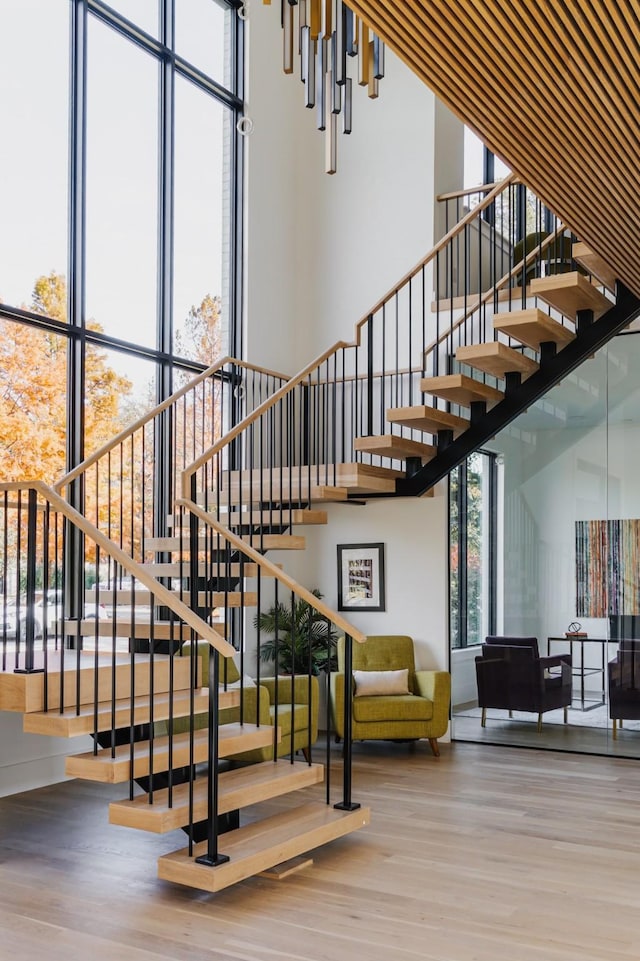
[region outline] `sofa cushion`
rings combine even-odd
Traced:
[[[353,676],[355,683],[354,697],[381,695],[404,695],[409,694],[408,679],[408,668],[399,670],[367,671],[353,671]]]
[[[277,717],[277,723],[280,728],[283,737],[287,734],[291,734],[291,714],[292,716],[291,704],[285,703],[278,704]],[[309,709],[307,704],[296,704],[294,707],[294,731],[305,731],[308,729]],[[270,710],[270,716],[271,724],[275,725],[276,710],[275,705],[271,705]]]
[[[431,720],[433,713],[433,703],[428,699],[413,695],[374,696],[354,698],[353,703],[353,714],[354,720],[359,722],[382,721],[396,721]]]

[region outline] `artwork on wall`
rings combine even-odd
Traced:
[[[384,543],[379,543],[338,545],[338,610],[350,610],[354,609],[374,611],[385,611],[384,570]]]
[[[616,520],[576,521],[576,616],[599,618],[621,615],[640,615],[640,519],[620,519]]]

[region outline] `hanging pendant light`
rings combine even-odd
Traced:
[[[318,130],[325,132],[325,170],[331,175],[337,170],[337,135],[338,117],[342,115],[342,132],[349,135],[352,130],[352,77],[348,75],[350,59],[357,64],[353,71],[359,85],[368,87],[368,96],[373,99],[378,97],[379,80],[384,77],[384,44],[356,14],[341,0],[280,0],[283,35],[283,67],[286,74],[294,73],[294,51],[297,44],[300,63],[301,79],[304,85],[304,101],[307,108],[316,109]],[[271,0],[263,0],[264,4],[271,5]]]

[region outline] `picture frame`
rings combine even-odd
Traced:
[[[338,574],[338,610],[343,611],[352,610],[385,611],[384,543],[369,543],[367,544],[343,544],[337,546]]]

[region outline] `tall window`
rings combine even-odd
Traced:
[[[497,466],[495,454],[480,451],[474,453],[450,474],[450,628],[452,649],[480,644],[486,635],[495,632],[496,609]]]
[[[0,60],[0,122],[5,144],[0,157],[0,480],[40,477],[55,480],[151,406],[165,398],[184,375],[204,369],[221,354],[241,355],[236,291],[240,289],[239,266],[242,141],[235,127],[242,111],[241,63],[242,27],[235,0],[108,0],[1,0],[0,17],[3,54]],[[29,426],[29,444],[16,442]]]

